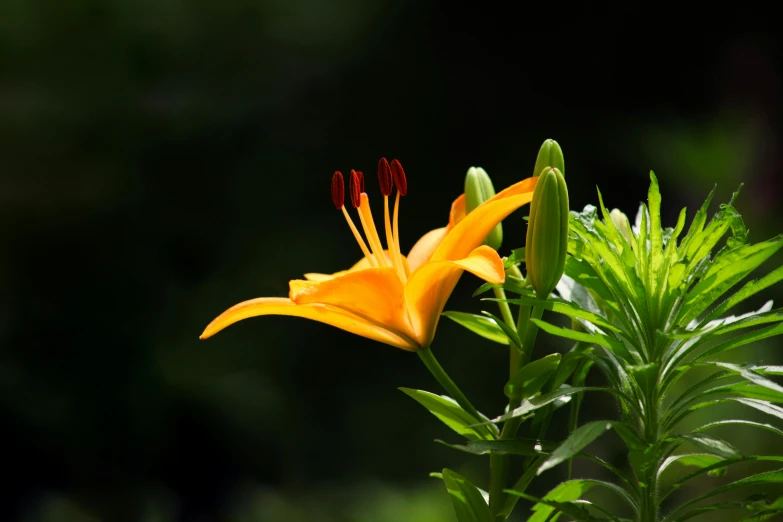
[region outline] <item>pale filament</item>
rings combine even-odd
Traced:
[[[390,219],[388,196],[384,196],[384,210],[386,237],[388,248],[394,267],[402,281],[405,282],[407,278],[403,265],[399,249],[399,243],[397,239],[397,213],[395,212],[394,226],[395,232],[393,235]]]
[[[369,243],[378,261],[380,266],[390,266],[389,261],[384,253],[380,239],[376,229],[369,205],[368,197],[366,193],[361,193],[360,197],[359,216]]]
[[[372,267],[377,267],[378,263],[374,256],[370,252],[366,244],[352,220],[345,206],[342,206],[341,209],[350,228],[356,240],[365,256],[368,260]]]

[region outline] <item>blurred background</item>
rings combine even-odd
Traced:
[[[0,420],[4,442],[0,448],[4,485],[0,490],[0,520],[17,522],[176,521],[446,522],[454,517],[443,483],[427,475],[448,465],[486,486],[485,459],[454,452],[432,441],[460,439],[396,388],[403,386],[441,392],[415,355],[301,319],[265,317],[240,322],[205,342],[197,339],[205,326],[230,305],[257,296],[287,296],[287,281],[306,273],[347,269],[361,254],[329,196],[332,171],[364,170],[371,199],[379,200],[375,171],[379,157],[399,158],[408,173],[409,192],[401,209],[401,245],[406,252],[425,231],[443,226],[469,166],[485,167],[499,189],[531,174],[539,145],[551,137],[564,148],[572,209],[597,202],[596,185],[609,205],[634,216],[654,170],[662,183],[664,220],[671,226],[684,205],[691,215],[717,183],[712,212],[745,182],[737,205],[755,242],[783,232],[781,116],[783,70],[781,36],[742,16],[714,24],[715,33],[657,28],[627,30],[587,8],[576,8],[581,24],[546,28],[550,15],[521,19],[499,10],[454,10],[451,3],[431,1],[196,0],[35,1],[3,0],[0,7]],[[506,349],[465,333],[444,318],[432,349],[481,410],[493,416],[502,412]],[[480,281],[466,274],[446,309],[479,312],[486,304],[469,297]],[[513,214],[505,224],[505,253],[524,244],[524,211]],[[581,419],[611,418],[615,406],[603,397],[590,397]],[[746,351],[771,364],[782,362],[779,339]],[[623,464],[619,441],[608,434],[594,446],[606,459]],[[564,475],[560,468],[545,474],[532,491],[542,495]],[[539,355],[567,348],[549,336],[541,338]],[[553,436],[562,434],[565,416],[555,417]],[[783,286],[763,296],[780,300]]]

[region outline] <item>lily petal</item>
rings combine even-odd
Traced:
[[[465,194],[463,193],[453,202],[451,208],[448,228],[451,229],[460,221],[466,216],[466,203]]]
[[[517,183],[500,192],[477,207],[457,223],[446,235],[431,256],[430,261],[454,259],[459,259],[465,256],[481,244],[494,227],[515,210],[531,201],[533,193],[538,177],[532,177]]]
[[[257,298],[240,303],[228,309],[210,323],[201,335],[200,339],[209,338],[230,325],[247,318],[265,315],[279,315],[300,317],[316,321],[333,326],[357,335],[407,350],[412,351],[418,348],[405,340],[384,329],[348,312],[337,308],[319,304],[305,305],[298,305],[286,298]]]
[[[363,257],[350,268],[346,270],[339,271],[331,274],[319,273],[308,273],[304,274],[304,278],[309,281],[321,282],[340,276],[344,275],[350,272],[360,270],[372,268],[372,266],[367,258]],[[392,260],[390,251],[388,249],[383,251],[384,253],[391,264]],[[405,256],[401,256],[404,265],[408,262]]]
[[[340,276],[321,282],[294,280],[289,283],[290,289],[289,298],[297,304],[323,304],[338,308],[363,318],[373,323],[383,326],[400,338],[411,338],[412,332],[405,305],[403,285],[394,267],[383,267],[348,272]]]
[[[428,261],[443,239],[446,235],[448,231],[448,227],[442,227],[428,232],[417,241],[409,253],[407,257],[411,272],[415,272],[419,267]]]
[[[496,251],[489,246],[483,245],[475,249],[464,259],[433,261],[426,263],[412,274],[405,287],[405,296],[413,328],[416,334],[416,340],[423,346],[427,346],[431,343],[442,311],[448,299],[463,271],[468,271],[482,279],[497,284],[503,283],[505,279],[503,263]]]

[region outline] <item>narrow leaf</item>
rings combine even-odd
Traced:
[[[444,468],[442,474],[443,479],[446,485],[454,507],[458,522],[496,522],[483,496],[477,487],[472,484],[469,480],[457,473],[447,468]]]
[[[573,304],[563,301],[552,299],[543,300],[520,297],[521,298],[507,299],[506,302],[514,304],[535,306],[571,317],[588,321],[596,326],[616,332],[621,330],[602,317],[596,314],[583,309]],[[485,300],[496,300],[498,299],[489,298]]]
[[[486,424],[476,424],[476,419],[470,414],[464,410],[450,397],[437,395],[425,391],[406,388],[399,389],[418,402],[450,428],[459,434],[471,440],[491,440],[495,437]]]
[[[680,434],[679,438],[690,442],[702,450],[715,455],[725,458],[737,458],[741,456],[740,452],[729,443],[717,437],[702,433],[691,433],[689,434]]]
[[[534,323],[541,329],[550,334],[578,341],[595,344],[611,350],[616,354],[627,361],[633,361],[633,358],[623,343],[606,335],[596,333],[590,334],[556,326],[537,319],[530,319]]]
[[[518,370],[505,386],[504,391],[507,397],[512,398],[526,398],[530,397],[541,390],[541,389],[558,367],[562,356],[558,353],[554,353],[546,356],[535,361],[531,362]]]
[[[512,328],[499,318],[487,311],[481,311],[488,317],[498,326],[499,326],[505,335],[517,348],[522,349],[522,342],[516,330]]]
[[[559,464],[572,457],[593,441],[612,427],[612,422],[606,421],[595,421],[586,424],[578,428],[569,435],[566,439],[537,470],[537,475]]]
[[[485,316],[461,312],[451,311],[446,311],[442,315],[452,320],[471,331],[487,339],[500,344],[509,345],[509,338],[493,319]]]

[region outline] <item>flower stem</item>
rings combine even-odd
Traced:
[[[445,371],[437,360],[429,347],[424,347],[416,352],[427,368],[447,393],[466,411],[474,417],[478,422],[482,422],[482,417],[476,409]]]
[[[509,304],[505,301],[506,297],[505,290],[501,287],[494,287],[493,290],[494,294],[497,299],[502,299],[502,301],[498,301],[498,305],[503,321],[512,329],[516,328]],[[519,350],[513,343],[509,343],[509,359],[510,363],[509,367],[510,377],[512,377],[519,362]]]

